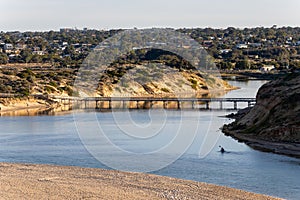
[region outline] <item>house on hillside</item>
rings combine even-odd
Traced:
[[[4,48],[5,52],[7,50],[13,50],[14,46],[13,48],[13,44],[12,44],[6,43],[8,44],[4,44]]]
[[[250,47],[257,48],[262,47],[262,43],[250,43],[249,45]]]
[[[204,40],[202,44],[204,47],[211,47],[213,45],[213,41],[209,40]]]
[[[5,44],[4,44],[3,48],[4,52],[8,54],[12,53],[12,52],[14,48],[13,44],[7,44],[9,43]]]
[[[40,50],[36,50],[31,53],[34,55],[41,55],[39,56],[45,55],[45,52]]]
[[[231,49],[222,49],[218,52],[220,52],[220,54],[226,54],[232,51]]]
[[[266,66],[262,66],[260,69],[260,71],[265,72],[269,72],[273,70],[275,70],[275,66],[273,65],[264,65]]]
[[[247,49],[248,47],[248,45],[246,44],[237,44],[236,47],[238,49]]]

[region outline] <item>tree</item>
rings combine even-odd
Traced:
[[[9,59],[7,55],[3,53],[0,53],[0,64],[7,64]]]
[[[293,69],[299,69],[300,67],[300,61],[292,61],[289,65],[290,68]]]
[[[249,60],[248,59],[244,59],[244,60],[237,61],[235,67],[237,69],[250,69],[251,66]]]
[[[26,63],[30,62],[33,56],[31,51],[28,49],[24,49],[26,50],[22,50],[20,54],[22,60]]]
[[[219,69],[232,69],[233,68],[233,64],[230,62],[225,62],[223,61],[219,63],[218,66]]]

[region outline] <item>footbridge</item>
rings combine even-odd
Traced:
[[[256,102],[256,98],[187,98],[165,97],[87,97],[83,98],[77,97],[71,97],[51,96],[50,99],[57,101],[65,105],[75,105],[80,108],[111,109],[150,109],[154,108],[173,109],[183,109],[187,108],[196,109],[203,109],[236,110],[244,108],[253,106]]]

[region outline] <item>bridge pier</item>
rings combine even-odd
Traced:
[[[234,101],[234,110],[237,110],[237,101]]]
[[[112,101],[110,100],[108,101],[109,105],[109,109],[112,109]]]
[[[98,101],[99,102],[98,100],[95,101],[96,103],[95,109],[99,109]]]
[[[206,109],[209,110],[210,109],[209,105],[209,101],[206,101]]]
[[[177,101],[177,109],[181,109],[181,102],[179,101]]]
[[[163,108],[166,109],[168,108],[168,102],[167,101],[163,101]]]
[[[223,103],[224,102],[220,101],[220,110],[224,109],[223,108]]]

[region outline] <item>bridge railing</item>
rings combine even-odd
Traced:
[[[94,104],[96,109],[102,108],[106,108],[110,109],[114,108],[113,104],[122,104],[124,108],[129,108],[126,106],[126,102],[130,102],[134,104],[137,109],[146,107],[151,109],[154,104],[162,104],[164,108],[168,108],[168,104],[173,104],[173,108],[177,103],[177,109],[183,109],[183,103],[187,104],[191,104],[193,109],[200,107],[204,104],[206,109],[212,109],[216,103],[220,103],[218,109],[225,110],[223,109],[228,109],[228,104],[226,105],[228,102],[233,104],[229,107],[234,110],[237,110],[242,106],[237,103],[245,104],[244,105],[249,107],[253,106],[256,102],[256,98],[186,98],[164,97],[159,98],[157,97],[88,97],[84,98],[76,97],[56,97],[52,96],[53,99],[60,101],[65,104],[72,104],[77,105],[84,104],[85,106],[91,102]],[[109,106],[103,106],[104,104]]]

